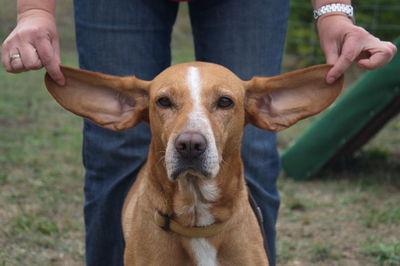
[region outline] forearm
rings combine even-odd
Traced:
[[[322,6],[330,4],[335,3],[349,4],[349,5],[351,4],[351,0],[312,0],[312,4],[314,9],[317,9],[321,7]]]
[[[19,20],[21,16],[25,16],[23,15],[32,11],[39,10],[44,11],[54,16],[55,14],[56,0],[17,0],[17,11],[18,17],[17,19]]]

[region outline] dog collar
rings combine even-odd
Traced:
[[[222,222],[213,224],[209,226],[199,227],[186,227],[181,225],[175,221],[169,216],[158,211],[156,211],[154,217],[155,223],[166,232],[173,232],[185,237],[190,238],[206,238],[211,237],[217,234],[223,230],[227,222],[227,221]]]

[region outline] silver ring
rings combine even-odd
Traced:
[[[12,62],[12,61],[17,59],[21,59],[21,55],[19,54],[13,54],[15,55],[11,55],[10,58],[10,62]]]

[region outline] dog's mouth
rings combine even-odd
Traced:
[[[174,181],[178,179],[182,178],[189,175],[192,176],[200,178],[209,179],[210,179],[213,177],[211,173],[203,169],[193,166],[186,166],[182,165],[174,170],[171,174],[170,177],[170,179]]]

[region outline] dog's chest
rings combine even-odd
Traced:
[[[199,184],[199,183],[190,182],[190,180],[186,180],[181,182],[179,187],[182,194],[190,197],[190,204],[185,206],[181,210],[180,215],[187,215],[192,218],[192,222],[196,226],[208,226],[215,223],[215,218],[210,211],[212,204],[211,202],[215,202],[218,198],[218,187],[214,181]],[[204,238],[194,238],[190,240],[190,249],[189,253],[192,253],[197,266],[218,266],[217,257],[217,249]]]
[[[217,253],[215,248],[204,238],[195,238],[190,241],[190,244],[197,266],[216,266],[218,265],[217,258]]]

